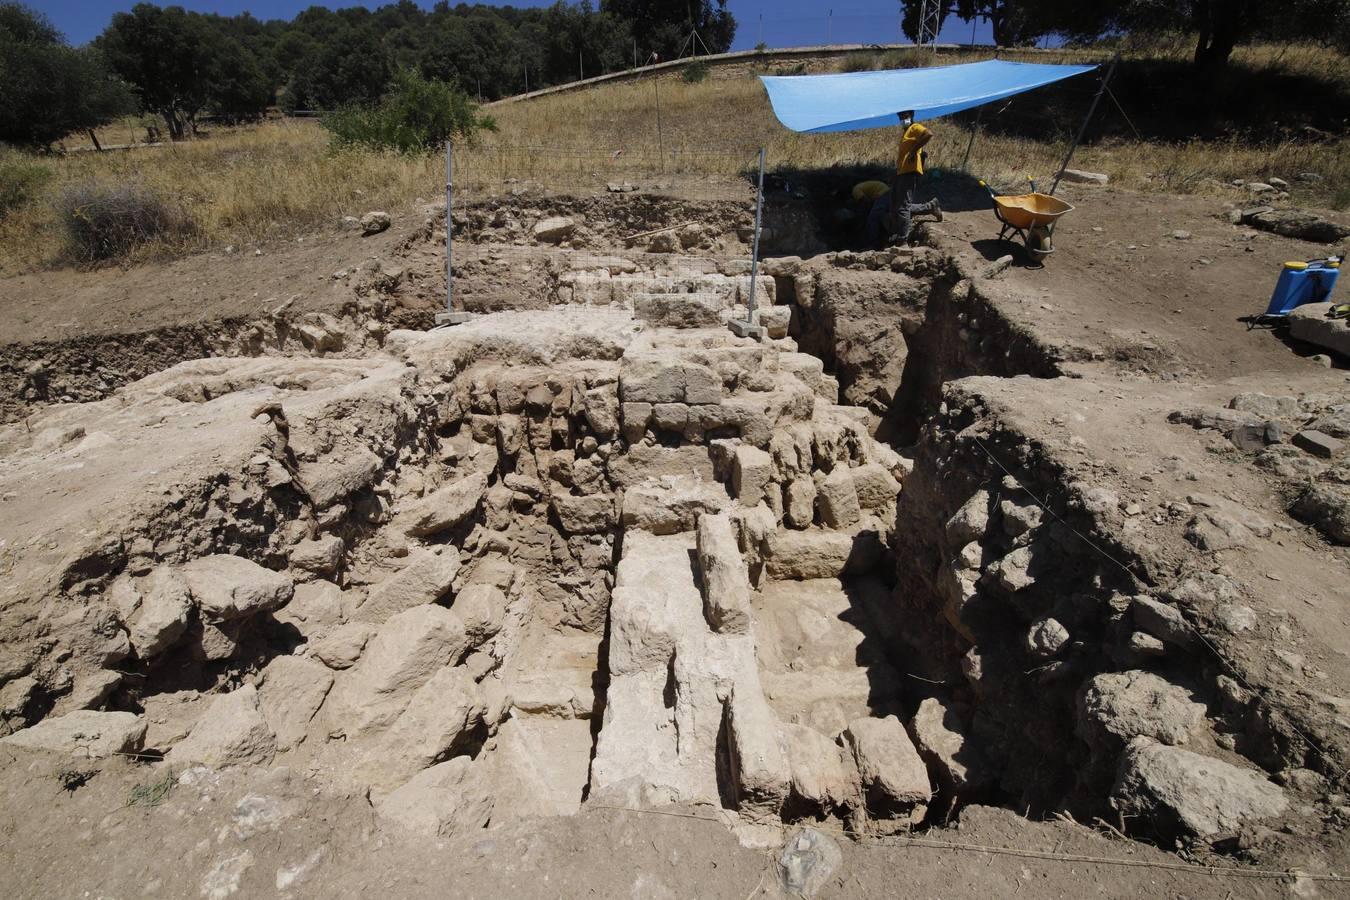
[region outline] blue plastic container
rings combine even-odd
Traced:
[[[1265,315],[1280,317],[1288,315],[1291,310],[1304,304],[1324,302],[1328,300],[1340,273],[1340,259],[1330,259],[1307,262],[1285,262]]]

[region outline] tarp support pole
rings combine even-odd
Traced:
[[[1070,146],[1056,175],[1049,193],[1053,196],[1068,165],[1077,147],[1083,138],[1089,123],[1092,118],[1120,58],[1120,54],[1118,52],[1113,58],[1111,64],[1103,77],[1085,118],[1073,142]]]
[[[451,223],[451,185],[455,183],[451,176],[451,145],[448,139],[445,143],[445,312],[450,313],[455,312],[455,278],[450,269],[450,246],[452,238],[451,232],[455,225]]]
[[[977,113],[963,161],[961,167],[963,172],[968,172],[968,165],[976,138],[981,123],[984,106],[977,107]]]
[[[756,204],[755,227],[752,254],[752,263],[747,318],[747,324],[754,324],[756,305],[756,290],[759,256],[763,201],[763,191],[766,153],[765,148],[761,147],[759,151],[759,161]]]

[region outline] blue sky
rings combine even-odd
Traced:
[[[730,0],[729,7],[740,23],[734,49],[752,49],[761,39],[771,47],[823,44],[832,38],[837,43],[885,43],[903,40],[898,31],[899,1],[889,0]],[[73,44],[85,43],[101,32],[115,12],[131,9],[136,0],[27,0],[29,5],[45,13]],[[194,10],[231,15],[246,11],[261,19],[290,18],[310,5],[344,6],[361,4],[339,2],[319,3],[314,0],[273,0],[259,3],[248,0],[178,0],[178,4]],[[952,18],[939,37],[946,42],[968,42],[971,38],[971,25]],[[975,32],[977,42],[990,43],[989,24],[980,22]],[[548,6],[554,0],[516,0],[515,6]],[[433,2],[419,0],[419,4],[429,8]],[[371,7],[382,5],[379,1],[363,4]]]

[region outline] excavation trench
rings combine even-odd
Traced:
[[[744,312],[749,279],[741,267],[695,256],[556,252],[541,265],[543,310],[494,314],[448,331],[379,333],[385,354],[351,359],[221,358],[186,363],[128,386],[117,400],[40,414],[37,433],[6,432],[7,448],[88,455],[90,435],[112,436],[108,472],[160,451],[157,469],[140,477],[115,526],[90,534],[88,509],[55,510],[32,539],[79,543],[56,585],[41,571],[13,580],[4,687],[10,729],[92,706],[134,713],[147,725],[139,746],[176,764],[255,765],[281,761],[343,791],[366,792],[388,822],[446,836],[521,817],[572,814],[584,804],[711,807],[748,841],[776,841],[782,823],[827,820],[858,832],[891,832],[950,820],[966,802],[1002,803],[1024,813],[1111,817],[1142,837],[1188,832],[1127,759],[1140,735],[1165,748],[1219,742],[1272,769],[1295,753],[1249,698],[1225,693],[1205,657],[1164,648],[1166,613],[1138,600],[1145,587],[1112,559],[1126,559],[1049,458],[990,414],[966,376],[1056,376],[1056,359],[1006,320],[938,252],[925,249],[765,261],[766,342],[735,338],[721,323]]]

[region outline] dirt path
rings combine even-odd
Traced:
[[[333,277],[339,271],[353,272],[373,257],[387,259],[423,221],[410,213],[400,216],[387,232],[363,238],[359,230],[314,235],[292,242],[199,254],[166,263],[92,270],[59,269],[0,279],[0,344],[71,339],[89,335],[133,332],[263,314],[294,295],[296,312],[332,310],[352,297],[346,279]]]

